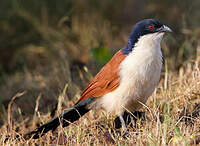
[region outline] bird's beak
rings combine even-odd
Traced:
[[[168,26],[164,25],[157,31],[162,32],[173,32]]]

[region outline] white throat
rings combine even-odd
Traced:
[[[140,51],[151,50],[153,54],[154,51],[156,54],[157,50],[159,52],[161,52],[161,44],[160,46],[164,33],[151,33],[153,34],[148,34],[140,37],[137,43],[136,42],[134,49],[133,47],[133,51],[135,50],[139,50],[140,48]]]

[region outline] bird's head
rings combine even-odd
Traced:
[[[165,32],[172,32],[172,30],[167,26],[159,21],[155,19],[145,19],[135,24],[129,38],[128,43],[126,47],[125,49],[124,47],[123,53],[126,54],[130,53],[135,45],[143,36],[144,39],[144,36],[149,36],[148,38],[157,41],[155,40],[161,41],[162,38]]]

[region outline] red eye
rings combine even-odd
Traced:
[[[150,29],[154,29],[154,25],[149,25],[148,28]]]

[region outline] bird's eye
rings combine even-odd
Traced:
[[[152,30],[153,28],[154,30],[154,25],[149,25],[148,28]]]

